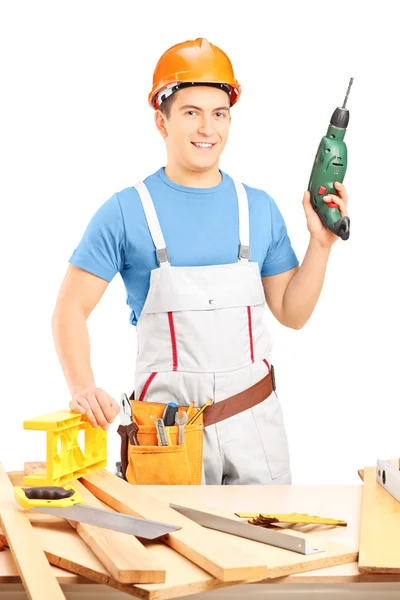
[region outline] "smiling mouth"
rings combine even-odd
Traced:
[[[191,142],[195,147],[201,150],[210,150],[217,144],[213,143],[197,142],[196,142]]]

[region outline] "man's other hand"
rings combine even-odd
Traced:
[[[120,408],[116,400],[109,395],[101,388],[94,387],[85,389],[74,394],[69,404],[71,410],[84,415],[89,423],[95,428],[99,426],[106,430],[119,413]]]

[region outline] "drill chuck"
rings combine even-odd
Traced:
[[[349,111],[348,109],[344,109],[341,107],[337,107],[331,117],[330,124],[335,127],[342,129],[346,129],[348,125],[349,121],[349,115],[350,117]]]

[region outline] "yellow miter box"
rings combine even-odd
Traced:
[[[25,430],[35,430],[46,431],[46,472],[24,476],[24,486],[62,485],[72,480],[77,479],[93,471],[106,467],[107,461],[107,432],[100,427],[94,428],[86,421],[82,421],[82,415],[68,410],[61,410],[22,422]],[[84,450],[80,447],[78,436],[81,431],[84,431]]]

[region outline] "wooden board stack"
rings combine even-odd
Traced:
[[[24,512],[13,500],[12,485],[21,485],[23,473],[10,475],[12,484],[5,472],[1,470],[2,484],[7,480],[7,496],[0,499],[0,512],[3,528],[0,539],[13,549],[14,557],[30,598],[35,598],[33,591],[24,560],[27,556],[46,557],[51,564],[95,582],[108,585],[131,595],[149,600],[168,599],[241,583],[260,581],[357,561],[357,552],[343,545],[324,542],[325,551],[320,554],[303,555],[201,527],[168,506],[168,497],[162,502],[136,486],[131,485],[103,469],[73,482],[84,496],[85,503],[112,509],[128,514],[181,525],[181,529],[153,542],[140,542],[134,537],[92,526],[73,523],[40,513]],[[17,544],[28,527],[33,532],[31,545],[27,551]],[[60,597],[61,590],[52,592],[41,589],[40,600],[52,600]],[[15,532],[10,529],[10,510],[22,520]],[[52,579],[46,574],[46,582]]]

